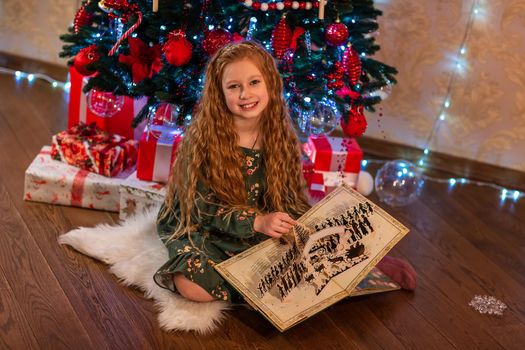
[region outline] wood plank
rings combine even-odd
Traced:
[[[135,324],[141,320],[134,311],[133,304],[128,302],[129,298],[118,298],[119,292],[123,289],[114,281],[108,280],[106,266],[99,266],[94,270],[86,267],[86,260],[92,265],[92,260],[84,257],[67,248],[63,249],[59,247],[56,240],[59,235],[75,227],[71,222],[70,218],[64,216],[62,210],[73,210],[71,218],[75,218],[85,212],[91,219],[100,222],[105,220],[111,222],[111,218],[104,212],[92,212],[75,208],[68,208],[32,203],[23,203],[21,199],[22,183],[14,178],[6,179],[10,184],[8,188],[13,198],[17,198],[17,206],[30,229],[37,243],[45,254],[49,264],[54,271],[67,296],[71,299],[78,314],[89,315],[93,318],[82,322],[96,340],[97,347],[107,343],[112,343],[119,348],[130,348],[137,344],[147,344],[146,336],[155,345],[157,340],[156,333],[160,331],[154,322],[144,322],[139,326]],[[4,130],[12,130],[9,134],[4,134],[0,131],[1,142],[4,150],[8,150],[15,145],[17,150],[21,152],[17,158],[23,162],[12,162],[7,167],[9,172],[23,174],[26,166],[32,159],[28,159],[29,148],[36,148],[34,144],[30,145],[20,141],[28,130],[37,139],[51,138],[49,130],[40,128],[40,118],[35,117],[25,121],[25,129],[19,130],[17,125],[11,127],[10,123],[4,124]],[[153,330],[147,333],[131,332],[131,335],[126,335],[130,330],[138,327]],[[48,226],[42,226],[41,222],[47,222]],[[7,158],[8,154],[1,156]],[[115,337],[118,333],[122,336]]]
[[[0,267],[0,349],[29,349],[38,348],[38,344],[32,331],[29,323],[25,317],[22,310],[15,297],[12,290],[7,281],[3,271]]]
[[[515,214],[516,209],[525,211],[525,201],[515,203],[511,200],[501,203],[498,192],[493,190],[479,191],[479,187],[459,187],[453,189],[453,197],[442,199],[438,201],[428,201],[427,204],[433,208],[439,206],[441,215],[447,218],[448,224],[493,262],[502,268],[515,280],[525,286],[525,262],[523,258],[523,252],[525,248],[525,236],[523,229],[525,218]],[[446,191],[446,185],[442,185],[428,188],[428,193],[433,196]],[[472,222],[472,226],[465,230],[465,222]]]
[[[55,349],[64,348],[77,348],[92,344],[91,340],[72,308],[46,261],[9,197],[4,185],[0,181],[0,232],[3,232],[3,243],[0,247],[0,265],[9,284],[12,288],[17,300],[30,324],[41,347],[52,344]],[[56,310],[61,310],[60,314],[56,314]]]
[[[376,318],[380,319],[389,330],[406,348],[447,349],[456,348],[455,344],[442,333],[438,326],[436,327],[427,319],[416,308],[405,301],[402,292],[393,292],[375,296],[368,301],[368,306]]]
[[[335,327],[333,322],[329,315],[325,312],[320,313],[315,315],[290,329],[286,332],[287,336],[293,343],[295,345],[305,349],[314,348],[320,348],[324,347],[329,348],[353,348],[357,347],[357,343],[337,327]],[[323,324],[323,328],[319,326]]]
[[[364,296],[348,298],[328,309],[327,311],[336,324],[352,338],[356,343],[358,348],[367,349],[404,349],[404,346],[398,339],[372,311],[368,305],[371,298],[379,297],[377,295]]]
[[[118,285],[115,278],[108,274],[107,267],[66,248],[66,257],[56,257],[56,253],[50,253],[50,265],[55,266],[65,266],[61,270],[68,270],[71,276],[78,276],[79,281],[75,281],[74,277],[62,278],[62,272],[58,273],[58,277],[62,284],[67,295],[74,300],[80,314],[92,314],[93,320],[103,318],[104,322],[90,322],[85,325],[91,329],[95,325],[100,324],[107,328],[109,322],[106,314],[107,310],[102,310],[106,302],[111,306],[111,310],[116,309],[119,304],[124,305],[116,317],[111,317],[112,322],[117,322],[123,329],[136,328],[138,333],[146,338],[137,339],[135,343],[147,343],[156,348],[161,347],[160,343],[168,341],[172,336],[161,331],[157,326],[156,313],[151,302],[143,300],[141,293]],[[34,235],[40,237],[43,241],[41,245],[44,251],[53,252],[56,248],[54,239],[50,241],[44,238],[50,235],[54,237],[68,230],[81,225],[90,226],[94,223],[105,222],[110,222],[115,219],[115,215],[109,215],[105,213],[76,208],[50,206],[34,203],[25,203],[20,207],[30,210],[22,210],[23,215]],[[47,114],[41,114],[38,109],[30,111],[34,113],[32,120],[18,121],[8,121],[11,128],[11,133],[17,136],[12,142],[22,139],[26,131],[34,135],[33,144],[19,143],[19,147],[28,156],[32,149],[39,149],[40,143],[50,138],[49,132],[40,126]],[[95,308],[93,312],[84,309],[79,305],[86,304],[81,300],[90,300],[96,298],[102,307]],[[84,289],[92,284],[97,290],[96,296],[88,293],[77,298],[74,294],[85,294]],[[22,190],[21,183],[13,179],[11,188],[13,195]],[[151,314],[144,320],[141,309],[148,304]],[[52,224],[53,230],[40,228],[40,222],[48,222]],[[194,344],[198,337],[192,335],[186,339],[189,345]],[[123,315],[130,314],[127,321],[122,320]],[[105,333],[110,334],[116,331],[107,329]],[[141,332],[137,330],[147,329],[149,332]],[[13,172],[23,172],[21,168]],[[110,299],[105,302],[98,299]],[[110,340],[101,338],[102,342]],[[137,301],[143,304],[136,305]],[[217,341],[215,336],[212,342]],[[96,310],[99,314],[93,314]],[[134,327],[131,323],[137,323]]]
[[[66,128],[67,96],[44,82],[15,82],[12,77],[0,75],[0,95],[5,96],[0,108],[0,219],[0,230],[6,237],[0,251],[0,348],[11,346],[62,348],[72,344],[79,348],[123,349],[136,348],[246,349],[361,348],[365,349],[438,348],[514,349],[525,343],[525,261],[522,257],[525,246],[525,201],[499,203],[497,190],[473,186],[458,187],[448,193],[445,185],[428,182],[417,202],[409,207],[392,208],[379,204],[413,231],[395,247],[391,254],[409,260],[419,273],[419,285],[414,293],[399,291],[344,300],[284,333],[280,333],[255,311],[239,308],[229,312],[226,319],[214,334],[203,336],[190,332],[162,332],[156,321],[157,313],[151,301],[145,299],[140,291],[119,285],[117,279],[106,270],[108,266],[55,243],[58,235],[77,226],[92,226],[101,222],[113,223],[117,215],[103,212],[22,201],[23,173],[42,145],[49,143],[50,135]],[[502,317],[481,315],[467,305],[475,294],[495,295],[509,306]],[[392,145],[383,142],[376,149],[380,158],[400,157],[389,151]],[[481,173],[490,177],[493,168],[496,176],[502,171],[511,182],[520,178],[504,170],[488,166]],[[366,151],[368,142],[363,138],[361,145]],[[451,174],[436,170],[438,176]],[[369,197],[377,203],[377,194]]]
[[[224,323],[224,330],[229,339],[235,340],[239,349],[253,348],[260,349],[281,349],[285,350],[292,349],[303,349],[303,347],[296,344],[287,336],[289,332],[281,333],[275,328],[261,315],[253,309],[247,309],[242,306],[238,306],[228,313],[228,317]]]
[[[491,319],[484,316],[476,317],[473,322],[469,317],[476,313],[467,304],[475,294],[495,294],[501,298],[507,293],[505,300],[521,300],[525,288],[511,279],[507,274],[489,261],[471,244],[462,238],[460,234],[450,227],[446,220],[438,220],[439,210],[443,205],[441,202],[431,209],[426,206],[432,201],[422,198],[417,204],[411,206],[404,211],[398,210],[397,216],[406,222],[412,220],[412,232],[408,239],[403,240],[395,249],[410,258],[418,270],[421,279],[430,285],[430,290],[441,293],[442,298],[433,298],[423,301],[418,299],[419,289],[415,294],[416,307],[432,322],[447,330],[447,335],[456,333],[451,325],[464,331],[468,339],[461,339],[461,332],[452,338],[457,342],[466,342],[475,341],[489,344],[495,341],[505,348],[506,339],[496,338],[496,334],[491,331]],[[510,325],[523,324],[523,320],[520,315],[522,306],[516,305],[516,310],[507,310],[504,317],[498,319],[498,322],[504,322]],[[452,320],[447,323],[443,319],[442,310],[450,310],[463,317]],[[435,307],[428,309],[428,304],[430,300]],[[427,188],[433,185],[428,184]]]
[[[41,227],[40,222],[48,222],[52,224],[51,236],[56,237],[60,234],[78,226],[91,226],[95,223],[105,222],[110,223],[116,221],[116,215],[98,211],[94,211],[76,208],[49,206],[36,203],[24,203],[20,205],[24,217],[35,236],[42,240],[41,246],[44,251],[49,251],[50,264],[59,270],[58,277],[66,293],[71,299],[75,300],[74,304],[80,314],[92,316],[93,320],[86,322],[86,326],[93,332],[93,327],[99,327],[100,341],[110,343],[116,340],[107,339],[117,333],[127,332],[131,329],[137,329],[132,334],[138,338],[133,340],[133,336],[121,337],[116,341],[129,338],[131,343],[121,344],[114,344],[121,348],[128,348],[133,343],[147,344],[147,347],[162,348],[162,344],[170,342],[171,336],[159,329],[156,319],[156,314],[152,302],[143,300],[142,293],[119,285],[116,279],[107,272],[107,266],[85,257],[65,247],[65,258],[55,252],[58,248],[55,239],[51,240],[46,239],[50,234],[50,230]],[[11,133],[19,136],[15,140],[23,138],[24,128],[41,140],[50,139],[49,132],[39,128],[39,122],[45,118],[45,113],[29,121],[15,123],[10,121],[13,129]],[[21,142],[19,148],[29,155],[31,148],[36,149],[40,146],[36,140],[32,146]],[[98,307],[92,309],[84,305],[86,300],[96,300]],[[17,193],[20,182],[13,180],[13,194]],[[189,346],[195,342],[196,336],[188,337]],[[149,306],[150,314],[143,314],[143,307]],[[62,277],[62,270],[66,270],[71,276]],[[101,317],[105,322],[95,322]],[[21,168],[14,172],[23,172]],[[57,266],[66,266],[61,269]]]

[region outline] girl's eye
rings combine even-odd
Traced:
[[[234,89],[238,87],[238,84],[233,84],[229,86],[228,85],[228,89]]]
[[[250,82],[252,83],[250,84],[255,85],[260,83],[260,80],[254,80]]]

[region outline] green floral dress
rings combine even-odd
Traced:
[[[230,301],[237,303],[244,302],[241,297],[215,270],[213,266],[243,251],[268,238],[265,234],[254,232],[253,226],[255,217],[255,210],[232,210],[222,205],[208,189],[198,186],[197,190],[202,196],[198,197],[196,204],[200,212],[199,217],[193,216],[196,226],[195,232],[183,236],[175,240],[168,241],[178,224],[178,203],[175,203],[174,214],[160,221],[157,226],[158,234],[169,251],[169,260],[154,274],[154,280],[159,286],[177,292],[172,279],[174,273],[181,272],[190,280],[201,286],[211,295],[219,300]],[[264,172],[261,153],[256,150],[242,148],[246,161],[243,168],[246,188],[248,195],[248,206],[254,208],[259,206],[264,192]]]

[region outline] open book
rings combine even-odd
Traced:
[[[346,297],[396,289],[400,288],[374,267],[379,261],[402,237],[408,233],[408,229],[388,214],[347,185],[342,184],[297,220],[298,224],[291,229],[289,243],[282,240],[269,239],[219,264],[215,268],[254,308],[260,312],[282,332],[287,329]]]

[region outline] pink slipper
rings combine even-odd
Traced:
[[[404,290],[415,290],[417,283],[417,274],[413,267],[407,262],[403,260],[388,256],[386,256],[376,265],[380,270],[390,278],[401,286]]]

